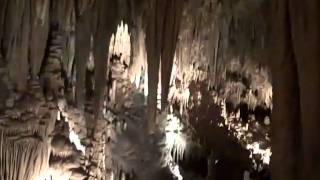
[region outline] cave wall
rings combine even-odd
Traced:
[[[273,179],[319,179],[319,165],[317,149],[319,149],[319,142],[316,140],[319,136],[319,122],[317,116],[317,112],[319,109],[319,96],[318,92],[319,86],[319,53],[318,49],[319,37],[319,23],[315,17],[319,16],[319,2],[311,0],[303,2],[291,0],[285,1],[273,1],[272,11],[273,13],[273,22],[272,45],[274,45],[270,61],[273,62],[274,88],[275,95],[274,104],[275,105],[273,132],[273,147],[275,151],[273,158]],[[286,129],[280,129],[281,126]]]

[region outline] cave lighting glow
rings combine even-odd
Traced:
[[[251,144],[248,144],[246,148],[249,150],[250,150],[251,154],[250,156],[257,154],[261,155],[261,159],[264,164],[268,164],[268,166],[270,162],[270,158],[272,154],[271,149],[272,148],[268,148],[264,149],[260,148],[260,144],[256,142],[255,142]]]
[[[70,142],[74,144],[75,145],[77,150],[80,150],[84,155],[85,153],[85,148],[81,143],[79,136],[72,130],[70,130],[69,134],[69,138]]]
[[[173,150],[174,146],[177,146],[184,150],[186,146],[186,141],[183,136],[180,132],[182,129],[183,128],[180,122],[180,119],[179,119],[175,116],[172,114],[168,114],[167,117],[167,124],[165,129],[166,133],[166,146]]]
[[[182,159],[187,145],[186,140],[184,136],[181,132],[183,128],[183,126],[179,118],[175,116],[172,114],[168,114],[167,117],[167,121],[165,129],[166,135],[166,140],[167,158],[167,162],[168,162],[171,173],[179,179],[177,180],[183,180],[183,178],[179,170],[179,166],[175,163],[174,158],[171,153],[173,149],[174,155],[177,159],[178,160]]]
[[[68,114],[65,112],[61,112],[59,109],[57,116],[59,121],[61,119],[61,115],[64,115],[65,121],[68,122],[69,126],[70,126],[69,131],[69,138],[70,142],[74,144],[77,150],[81,151],[84,155],[85,153],[85,146],[81,144],[81,141],[79,137],[73,129],[74,129],[74,123],[73,123],[69,120],[68,119]]]
[[[70,178],[70,174],[63,174],[50,170],[48,170],[44,172],[37,180],[69,180]]]
[[[271,156],[272,154],[271,147],[262,148],[259,142],[253,141],[248,139],[251,139],[251,133],[249,133],[248,127],[248,123],[245,125],[243,125],[239,122],[235,122],[234,119],[239,119],[240,114],[236,113],[235,117],[230,117],[227,115],[225,98],[223,101],[222,99],[221,106],[222,110],[221,115],[224,119],[224,123],[219,124],[219,127],[224,127],[226,126],[230,132],[233,132],[233,136],[236,137],[241,144],[245,143],[245,148],[251,152],[250,155],[250,159],[253,159],[253,155],[257,155],[257,154],[261,156],[261,161],[265,164],[269,165]]]
[[[70,176],[67,174],[63,175],[58,172],[55,171],[51,169],[48,169],[42,173],[37,180],[69,180]]]
[[[179,180],[183,180],[183,178],[180,172],[179,167],[177,164],[171,163],[170,162],[169,168],[170,166],[170,170],[173,175],[175,175],[175,177]]]
[[[131,51],[130,34],[129,35],[128,25],[123,23],[123,21],[120,21],[122,22],[118,25],[116,34],[113,34],[111,38],[109,49],[109,54],[115,54],[119,55],[122,54],[121,59],[126,61],[127,64],[129,64]]]
[[[48,170],[44,172],[36,179],[39,180],[52,180],[52,173]]]

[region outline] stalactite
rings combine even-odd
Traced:
[[[91,8],[95,1],[96,0],[80,0],[76,1],[77,3],[75,5],[78,10],[78,15],[82,15],[86,10],[87,8]]]
[[[118,21],[117,17],[118,11],[116,2],[96,2],[96,8],[97,12],[96,16],[97,18],[95,30],[94,41],[94,51],[95,73],[94,77],[95,81],[95,85],[94,114],[96,118],[101,117],[102,113],[102,107],[104,99],[106,83],[106,79],[107,73],[106,75],[108,64],[108,60],[105,59],[108,57],[108,49],[111,38],[113,32],[116,32],[117,23]],[[95,126],[95,123],[92,124]]]
[[[1,0],[0,3],[0,27],[4,27],[5,26],[5,22],[7,9],[7,4],[8,0]],[[0,28],[0,42],[2,42],[4,30],[4,28]],[[2,53],[2,44],[0,47],[0,53]]]
[[[166,15],[164,21],[164,29],[163,36],[167,39],[162,38],[161,57],[161,108],[164,109],[166,108],[168,93],[169,93],[169,89],[171,74],[173,63],[176,47],[177,40],[179,32],[179,28],[180,26],[183,7],[183,2],[179,0],[175,1],[167,2],[167,10]]]
[[[8,1],[7,6],[6,16],[3,28],[4,30],[3,38],[3,42],[4,54],[8,62],[9,60],[11,55],[10,54],[12,51],[13,45],[12,45],[18,29],[18,24],[19,26],[21,22],[20,20],[23,13],[23,9],[21,8],[21,4],[23,4],[19,1],[16,5],[14,1]]]
[[[151,2],[148,16],[148,20],[146,34],[147,60],[148,58],[148,115],[149,123],[148,127],[150,131],[153,131],[153,127],[155,122],[157,103],[156,104],[159,77],[158,72],[159,74],[160,63],[161,61],[161,68],[163,69],[162,76],[164,77],[163,82],[163,87],[164,92],[162,92],[165,98],[163,101],[165,105],[168,92],[172,68],[173,60],[180,23],[180,18],[182,11],[182,1],[162,1],[156,0]],[[167,45],[163,38],[169,38],[170,42]],[[173,20],[170,15],[174,16]]]
[[[160,61],[160,48],[162,24],[162,18],[164,16],[159,13],[164,12],[163,6],[158,6],[165,3],[155,0],[150,2],[153,4],[149,5],[153,8],[150,8],[147,21],[146,40],[147,59],[148,65],[148,107],[147,106],[148,112],[148,118],[149,120],[148,129],[153,132],[156,115],[157,102],[156,104],[157,96],[158,82],[159,78],[158,76]]]
[[[76,80],[76,98],[77,104],[80,109],[84,109],[85,93],[85,78],[86,64],[89,57],[90,48],[91,26],[90,20],[91,14],[92,13],[90,8],[87,8],[80,16],[79,11],[81,10],[76,10],[76,14],[75,43],[75,58]]]
[[[214,50],[214,63],[212,67],[211,65],[211,69],[213,69],[213,85],[216,86],[217,86],[217,77],[216,79],[217,75],[218,64],[219,56],[219,51],[220,47],[219,49],[220,39],[220,32],[217,32],[216,38],[216,42]]]
[[[8,4],[8,13],[5,25],[6,29],[5,30],[5,37],[4,41],[5,49],[5,53],[6,59],[9,64],[8,64],[10,75],[18,87],[19,90],[23,90],[26,88],[26,84],[28,76],[28,70],[29,66],[28,61],[28,47],[29,43],[30,23],[29,25],[30,17],[30,2],[22,2],[20,1],[16,3],[11,1]],[[18,71],[15,69],[19,69]]]
[[[17,58],[20,59],[20,63],[17,63],[17,61],[14,62],[14,64],[19,64],[20,69],[18,77],[19,81],[18,82],[18,89],[25,89],[27,85],[27,80],[29,76],[29,72],[28,53],[29,53],[28,48],[24,48],[29,46],[30,26],[29,21],[30,23],[30,7],[31,7],[30,3],[26,2],[25,7],[25,11],[22,17],[23,17],[22,20],[23,25],[22,26],[22,31],[19,38],[21,42],[19,49],[20,50],[16,53],[20,54],[20,57]],[[16,68],[15,70],[12,71],[16,71]]]
[[[131,50],[130,63],[128,73],[131,79],[131,82],[134,82],[138,88],[140,85],[140,79],[143,75],[143,71],[147,69],[146,47],[145,44],[145,32],[143,26],[143,19],[142,17],[138,17],[137,16],[135,24],[136,23],[132,28],[131,26],[131,37],[130,35]]]
[[[68,63],[66,69],[68,79],[72,80],[73,71],[73,67],[75,63],[74,64],[75,58],[75,33],[73,30],[69,35],[66,46],[66,55],[65,55],[68,60]]]
[[[32,78],[36,78],[38,75],[45,54],[45,50],[48,36],[49,28],[49,4],[50,6],[49,0],[42,1],[42,2],[38,0],[34,0],[31,4],[31,22],[30,47],[29,52],[30,50],[30,62]]]

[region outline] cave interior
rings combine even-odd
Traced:
[[[0,0],[0,180],[320,180],[320,123],[319,119],[320,103],[320,1],[315,0],[91,0]]]

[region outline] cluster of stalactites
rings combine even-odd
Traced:
[[[161,90],[162,108],[165,108],[167,103],[167,97],[169,89],[169,85],[173,63],[173,62],[180,25],[183,6],[183,1],[179,0],[170,1],[166,0],[155,0],[150,3],[150,8],[147,19],[146,38],[147,61],[148,63],[148,108],[149,130],[153,132],[156,115],[157,101],[156,103],[159,78],[159,71],[161,68]]]
[[[179,161],[183,160],[184,155],[186,150],[187,142],[186,134],[182,132],[184,127],[180,119],[173,114],[167,114],[165,122],[166,143],[166,147],[168,151],[167,154],[168,154],[168,158],[167,163],[174,162],[178,163]]]
[[[49,147],[47,144],[40,141],[23,141],[19,143],[13,140],[6,138],[4,132],[0,131],[0,161],[1,159],[0,166],[0,179],[16,179],[20,180],[29,179],[36,179],[41,176],[44,171],[48,168],[49,154]]]
[[[198,81],[208,80],[209,87],[218,87],[224,79],[225,69],[228,63],[238,57],[241,61],[254,60],[262,61],[265,54],[266,48],[266,16],[265,11],[267,6],[263,6],[264,0],[254,2],[249,0],[239,1],[224,1],[208,0],[201,2],[195,0],[187,2],[183,14],[176,52],[176,63],[178,66],[178,73],[183,81],[188,82],[193,80]]]
[[[267,66],[262,66],[257,63],[253,61],[247,61],[243,63],[240,62],[239,59],[234,59],[225,65],[225,72],[222,78],[221,87],[224,93],[220,93],[220,96],[226,99],[228,103],[232,103],[235,108],[240,105],[238,104],[244,103],[248,104],[248,107],[253,110],[258,106],[261,106],[272,110],[272,93],[273,95],[272,86],[272,82],[270,70]]]

